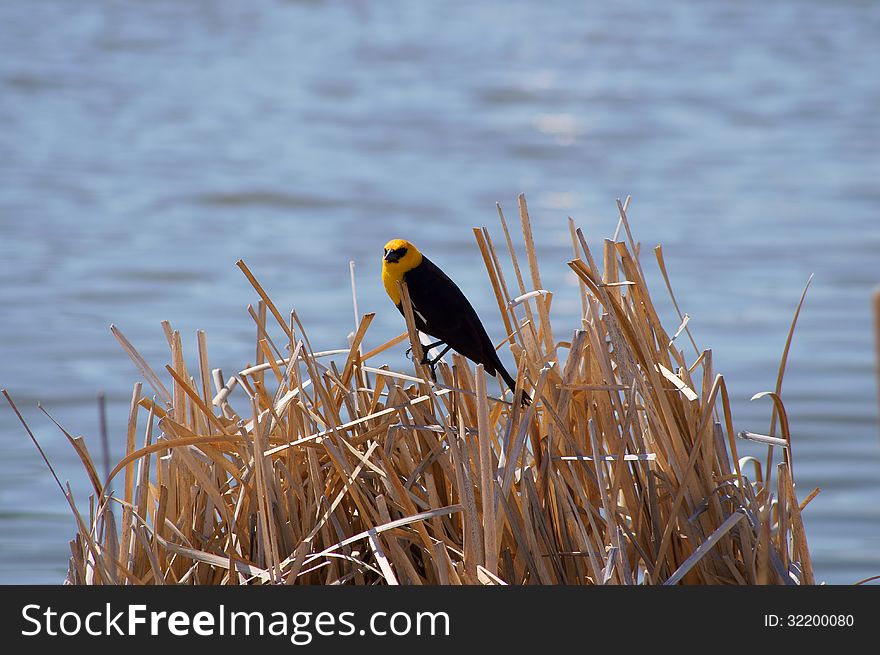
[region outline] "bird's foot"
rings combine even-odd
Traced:
[[[430,359],[428,355],[430,349],[444,342],[438,342],[427,346],[426,345],[421,363],[423,365],[427,365],[433,368],[451,348],[450,346],[446,345],[444,349],[434,358]]]

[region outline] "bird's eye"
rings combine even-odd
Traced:
[[[384,260],[389,263],[393,264],[398,262],[404,257],[407,252],[407,248],[405,247],[395,249],[391,248],[385,249],[384,254]]]

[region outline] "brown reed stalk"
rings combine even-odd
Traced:
[[[237,263],[257,294],[254,361],[227,378],[209,365],[207,335],[197,332],[198,372],[187,371],[182,335],[163,323],[171,354],[162,380],[115,325],[110,328],[150,387],[135,384],[125,436],[125,456],[102,481],[82,439],[70,437],[95,488],[88,516],[81,515],[63,486],[77,520],[67,581],[76,584],[808,584],[815,582],[801,513],[816,491],[799,504],[792,469],[792,441],[779,389],[767,394],[783,438],[746,433],[784,450],[773,489],[756,458],[739,459],[725,379],[713,369],[711,351],[699,349],[676,299],[672,297],[680,322],[672,336],[664,330],[648,289],[624,203],[618,203],[620,240],[605,240],[601,265],[595,261],[583,233],[569,220],[574,256],[568,264],[577,278],[582,317],[566,341],[556,341],[550,321],[551,292],[542,288],[534,231],[523,195],[518,199],[525,269],[500,206],[498,211],[513,277],[507,274],[487,228],[473,230],[507,334],[505,340],[517,364],[517,383],[533,396],[528,407],[489,392],[485,371],[456,355],[439,365],[436,382],[419,362],[422,354],[405,285],[401,288],[407,332],[381,345],[365,348],[373,313],[359,314],[347,348],[315,353],[295,311],[286,319],[244,262]],[[414,371],[393,371],[378,358],[407,339],[413,347]],[[673,294],[660,247],[654,252],[669,293]],[[685,331],[695,354],[689,358],[675,340]],[[117,522],[108,507],[123,507]],[[353,305],[358,308],[352,268]],[[513,294],[505,279],[516,279]]]

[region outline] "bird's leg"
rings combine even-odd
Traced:
[[[430,347],[426,347],[424,357],[422,363],[431,366],[432,370],[439,360],[452,348],[447,344],[444,349],[440,352],[438,356],[432,359],[429,359],[427,353],[431,348],[444,342],[439,342],[436,344],[434,344]]]
[[[436,342],[428,344],[423,344],[423,352],[426,353],[432,349],[445,343],[441,340],[436,341]]]
[[[442,341],[438,341],[431,344],[422,344],[423,352],[427,353],[431,349],[439,345],[445,343]],[[412,351],[413,349],[411,345],[406,351],[407,358],[411,359]],[[425,365],[427,356],[425,354],[425,361],[421,362]]]

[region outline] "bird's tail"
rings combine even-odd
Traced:
[[[497,372],[498,372],[514,394],[516,393],[516,387],[515,380],[510,375],[505,368],[499,361],[496,366]],[[522,405],[527,407],[531,402],[531,398],[523,389],[522,394]]]

